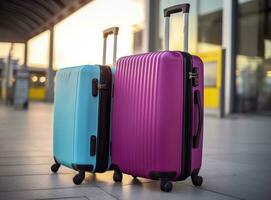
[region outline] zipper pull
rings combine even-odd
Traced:
[[[100,84],[98,83],[98,79],[92,79],[92,96],[96,97],[97,95],[98,97],[98,90],[107,90],[108,88],[107,89],[107,84]]]
[[[98,84],[98,90],[106,90],[107,88],[107,84]]]
[[[189,79],[193,80],[192,81],[192,85],[193,87],[197,87],[199,83],[198,82],[198,68],[196,67],[192,69],[192,72],[189,72]]]
[[[189,72],[189,79],[193,79],[198,77],[198,73],[196,72]]]

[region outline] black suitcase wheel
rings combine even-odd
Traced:
[[[194,186],[198,186],[198,187],[202,185],[203,181],[203,178],[201,176],[195,175],[193,176],[192,174],[191,179]]]
[[[119,170],[114,170],[113,179],[115,182],[122,182],[122,180],[123,176],[121,171]]]
[[[165,192],[171,192],[171,191],[173,187],[173,185],[170,181],[162,179],[161,181],[160,179],[160,189]]]
[[[133,176],[132,175],[133,179],[137,179],[137,176]]]
[[[51,170],[53,173],[57,173],[58,169],[60,168],[60,164],[56,163],[51,166]]]
[[[73,180],[74,184],[79,185],[82,183],[85,177],[85,172],[79,172],[78,174],[74,176]]]

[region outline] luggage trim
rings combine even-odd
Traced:
[[[184,94],[185,98],[184,102],[183,107],[184,114],[183,119],[182,150],[181,171],[181,173],[177,180],[184,180],[188,177],[190,176],[191,166],[191,161],[192,139],[192,89],[191,80],[189,77],[189,72],[191,72],[192,68],[192,57],[189,53],[183,52],[178,52],[182,54],[183,58],[183,62],[184,66],[183,71],[185,77],[183,87],[184,85]]]
[[[76,164],[72,164],[72,168],[77,171],[85,171],[92,172],[93,168],[94,168],[93,165],[84,165]]]
[[[176,178],[177,172],[174,171],[164,172],[151,171],[149,174],[150,178],[156,180],[164,178],[173,179],[175,176]]]
[[[100,83],[98,84],[102,85],[106,84],[106,89],[98,89],[99,95],[98,127],[96,151],[96,163],[95,172],[102,172],[106,171],[108,167],[109,151],[110,126],[110,122],[111,102],[111,96],[112,76],[112,72],[110,67],[106,66],[100,65]]]
[[[78,104],[76,103],[78,100],[79,83],[79,78],[80,72],[77,72],[76,85],[76,89],[75,93],[76,99],[74,103],[75,110],[73,116],[74,114],[74,120],[73,124],[74,122],[73,132],[77,131],[76,130],[76,125],[75,121],[76,117],[76,114],[78,110]],[[73,134],[73,151],[72,149],[73,155],[73,161],[75,158],[75,140],[76,142],[75,134]],[[63,70],[62,68],[61,70]]]

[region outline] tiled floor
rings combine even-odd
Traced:
[[[29,111],[16,110],[0,105],[0,199],[81,199],[130,199],[134,200],[165,199],[171,200],[190,199],[224,199],[271,199],[271,118],[255,117],[238,117],[222,120],[206,117],[205,124],[205,138],[203,164],[200,174],[205,178],[202,188],[193,187],[190,180],[174,183],[173,191],[169,193],[160,192],[158,182],[145,179],[134,180],[129,176],[125,176],[122,184],[113,183],[111,172],[96,175],[88,174],[85,182],[80,186],[75,186],[72,181],[74,171],[62,167],[57,175],[51,173],[50,168],[52,162],[52,119],[53,105],[43,103],[31,103]]]

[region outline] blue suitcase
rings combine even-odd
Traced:
[[[110,141],[111,95],[113,76],[111,67],[104,65],[86,65],[61,69],[57,72],[56,77],[54,112],[54,125],[53,150],[55,163],[51,167],[52,172],[56,173],[61,165],[71,168],[79,172],[73,179],[74,184],[81,184],[85,177],[85,172],[105,172],[109,167],[111,163],[110,152]],[[118,27],[113,27],[103,32],[104,38],[103,63],[105,63],[106,53],[106,39],[109,34],[114,34],[114,54],[113,66],[116,58],[116,47]]]

